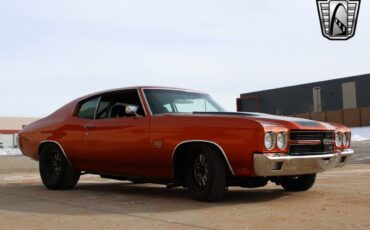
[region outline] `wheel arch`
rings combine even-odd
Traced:
[[[64,150],[62,146],[59,142],[52,140],[43,140],[45,141],[41,141],[38,148],[38,154],[40,155],[41,152],[44,147],[49,144],[56,146],[60,149],[66,159],[70,165],[72,165]]]
[[[212,147],[216,149],[218,152],[223,158],[231,175],[235,176],[235,174],[225,152],[221,146],[215,142],[206,140],[187,140],[181,142],[177,144],[173,151],[172,158],[172,173],[173,178],[176,182],[178,181],[182,181],[184,178],[184,169],[185,163],[184,165],[186,154],[186,150],[197,144],[204,144]]]

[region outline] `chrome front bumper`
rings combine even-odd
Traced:
[[[256,176],[282,176],[295,175],[310,174],[315,173],[322,172],[326,170],[338,167],[343,167],[347,162],[354,152],[352,149],[346,149],[346,150],[333,153],[329,154],[318,155],[298,156],[280,156],[280,154],[276,154],[264,153],[265,154],[258,153],[254,154],[254,168]]]

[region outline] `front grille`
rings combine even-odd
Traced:
[[[291,143],[289,149],[290,155],[311,155],[327,153],[333,152],[334,149],[335,135],[333,131],[294,131],[294,130],[290,132],[290,139]]]

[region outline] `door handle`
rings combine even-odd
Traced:
[[[85,128],[88,129],[93,129],[97,126],[93,125],[86,125]]]

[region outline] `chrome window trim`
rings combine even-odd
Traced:
[[[76,116],[76,111],[78,106],[81,102],[90,98],[96,97],[99,96],[99,97],[104,94],[112,92],[116,92],[135,89],[137,90],[140,100],[141,104],[143,105],[143,109],[145,114],[145,116],[151,115],[156,116],[152,114],[149,104],[147,103],[147,99],[145,94],[144,89],[156,89],[169,90],[180,91],[198,93],[202,94],[209,95],[209,94],[199,91],[187,89],[164,87],[159,87],[143,86],[145,87],[139,86],[134,86],[132,87],[125,87],[101,91],[89,94],[76,99],[75,100],[76,103],[71,112],[72,116]],[[139,92],[140,90],[144,96],[144,102]],[[149,111],[149,115],[147,112],[145,108],[145,104],[147,105]]]
[[[150,106],[147,99],[144,89],[148,89],[146,88],[141,88],[142,95],[144,96],[144,99],[148,109],[151,116],[153,116],[153,114]]]
[[[180,91],[187,92],[196,93],[210,95],[208,94],[207,93],[195,90],[188,89],[176,88],[159,87],[141,87],[142,90],[147,89],[151,90],[149,89],[160,90],[165,90]]]
[[[96,116],[97,114],[98,108],[100,104],[102,96],[100,95],[96,106],[93,120],[96,120]]]
[[[140,91],[138,87],[136,87],[136,89],[138,96],[140,100],[140,102],[142,106],[145,116],[145,117],[148,116],[145,106],[145,104],[144,104],[141,96]],[[149,109],[149,106],[148,107]]]
[[[123,88],[112,90],[101,92],[91,95],[90,95],[87,97],[85,97],[78,101],[74,107],[73,111],[76,111],[74,115],[76,117],[80,119],[85,119],[87,118],[82,118],[77,116],[80,103],[84,101],[88,101],[96,97],[99,97],[98,103],[96,108],[95,111],[94,118],[92,119],[86,119],[89,120],[96,120],[97,111],[102,97],[105,94],[111,93],[115,93],[122,92],[128,90],[133,90],[135,89],[139,98],[141,104],[143,108],[144,114],[145,115],[144,117],[148,116],[147,112],[146,111],[145,106],[141,97],[138,87],[129,87],[127,88]],[[149,109],[149,104],[148,107]]]
[[[191,142],[198,143],[205,143],[212,144],[218,148],[221,152],[223,155],[230,170],[233,176],[235,173],[231,165],[225,152],[221,146],[215,142],[206,140],[185,140],[187,141],[183,141],[177,144],[172,153],[172,171],[173,177],[175,176],[174,173],[174,169],[173,165],[174,159],[174,155],[178,147],[182,145],[182,144],[189,143],[193,143]]]
[[[66,159],[71,166],[72,166],[72,165],[64,150],[62,146],[59,142],[52,140],[45,140],[41,142],[40,142],[39,146],[40,146],[45,143],[52,143],[58,145],[58,146],[61,150]]]

